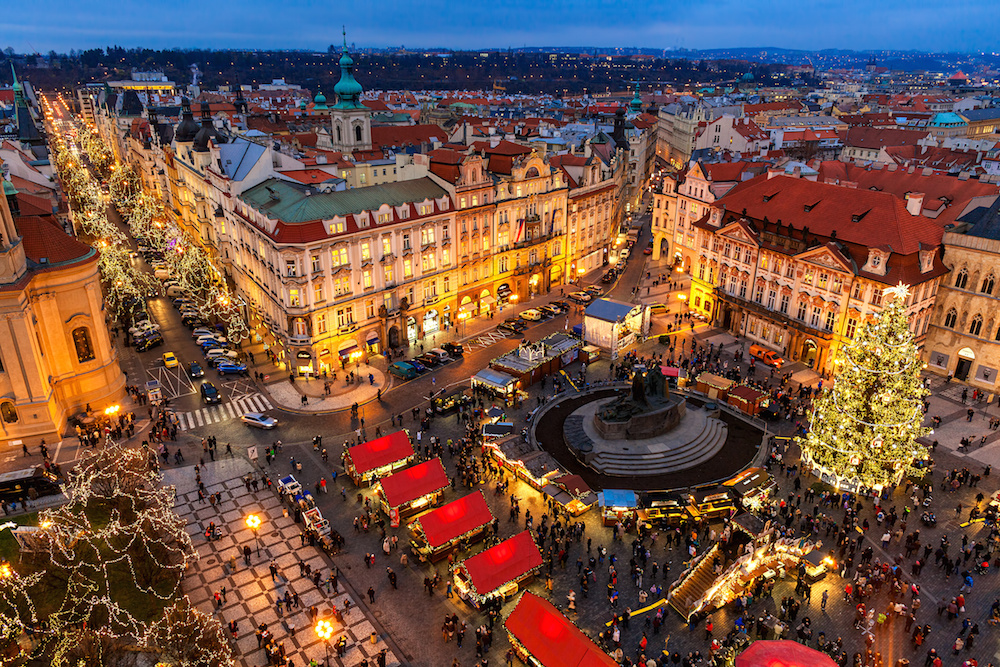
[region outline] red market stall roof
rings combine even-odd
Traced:
[[[529,592],[525,592],[505,622],[505,627],[543,667],[617,667],[617,663],[606,654],[575,625],[547,601]]]
[[[772,640],[768,641],[756,641],[735,659],[735,667],[837,667],[837,663],[824,653],[790,640]]]
[[[449,480],[439,457],[397,472],[384,478],[380,482],[383,494],[389,507],[398,507],[431,493],[441,490],[449,485]]]
[[[529,531],[524,531],[466,560],[462,565],[467,572],[476,593],[480,595],[485,595],[497,589],[542,565],[543,559]]]
[[[752,404],[757,402],[764,396],[763,392],[757,390],[751,387],[743,385],[733,387],[729,390],[728,395],[731,398],[735,397]]]
[[[405,431],[400,430],[396,432],[350,448],[347,453],[347,457],[357,473],[362,474],[407,458],[414,455],[413,448]]]
[[[428,544],[432,548],[437,548],[459,537],[493,521],[493,516],[481,492],[477,491],[449,503],[422,516],[416,520],[421,527]]]

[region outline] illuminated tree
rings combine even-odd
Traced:
[[[851,344],[842,350],[833,386],[826,388],[815,401],[808,433],[798,440],[804,461],[817,467],[825,479],[837,486],[851,488],[858,485],[877,489],[896,484],[908,473],[915,473],[914,462],[926,457],[926,448],[917,442],[929,429],[922,427],[923,401],[927,393],[919,376],[922,367],[908,322],[904,301],[909,293],[905,285],[884,290],[888,303],[873,321],[865,323]]]
[[[162,618],[152,623],[144,641],[149,650],[159,653],[164,658],[182,667],[227,667],[234,664],[230,647],[225,637],[220,623],[215,618],[192,607],[185,598],[165,610]]]

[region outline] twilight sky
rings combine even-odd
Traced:
[[[708,48],[743,46],[766,46],[792,48],[911,49],[926,51],[961,51],[1000,50],[995,37],[1000,31],[1000,9],[996,0],[709,0],[664,1],[660,0],[417,0],[211,0],[38,0],[31,2],[11,0],[0,15],[0,48],[12,47],[18,52],[81,49],[115,44],[128,47],[295,48],[320,49],[340,40],[341,23],[347,26],[349,41],[361,46],[387,46],[473,48],[532,46],[616,46]]]

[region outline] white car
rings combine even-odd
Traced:
[[[134,335],[159,330],[160,326],[151,322],[148,320],[144,320],[139,322],[134,326],[129,329],[129,333],[134,336]]]
[[[272,429],[276,427],[279,422],[275,419],[260,413],[250,412],[242,415],[239,419],[246,425],[264,429]]]
[[[537,309],[532,308],[521,312],[519,316],[523,319],[528,320],[536,321],[541,320],[543,316],[541,311]]]
[[[192,338],[196,340],[201,337],[206,336],[214,336],[216,332],[211,329],[205,328],[197,328],[192,331]]]

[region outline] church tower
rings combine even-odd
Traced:
[[[27,272],[27,265],[25,252],[20,235],[15,225],[11,211],[10,201],[15,199],[16,193],[12,183],[0,177],[0,184],[3,190],[0,197],[0,285],[15,283]]]
[[[354,61],[348,54],[345,29],[343,52],[339,62],[341,69],[341,77],[334,89],[338,101],[330,108],[331,124],[331,141],[333,150],[348,153],[358,150],[368,150],[372,148],[371,133],[371,110],[363,105],[360,100],[363,89],[354,77],[353,72]]]

